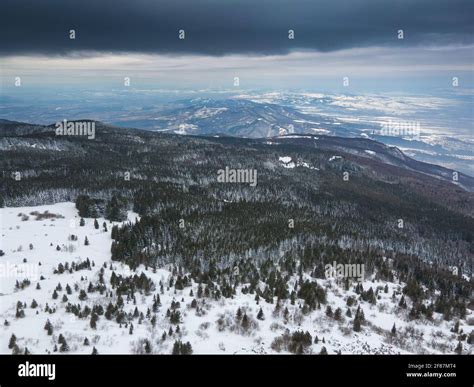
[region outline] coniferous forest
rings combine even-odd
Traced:
[[[452,325],[453,335],[443,344],[426,344],[425,351],[462,352],[473,340],[468,325],[472,306],[473,214],[474,195],[443,177],[433,177],[400,160],[389,163],[360,155],[357,142],[350,139],[298,138],[278,138],[271,142],[227,137],[186,137],[99,125],[95,142],[75,137],[56,138],[49,127],[6,123],[2,127],[2,207],[9,208],[72,202],[79,229],[91,229],[107,238],[109,259],[97,265],[93,252],[86,259],[57,261],[49,275],[57,279],[49,300],[40,306],[48,316],[61,309],[86,323],[94,333],[102,322],[112,323],[132,336],[144,325],[160,334],[145,334],[132,343],[132,352],[147,353],[167,351],[177,354],[193,354],[193,346],[185,333],[190,312],[203,317],[211,304],[247,297],[256,307],[242,306],[214,321],[218,330],[250,335],[268,318],[283,324],[282,334],[274,337],[267,351],[302,353],[327,352],[323,329],[320,333],[299,330],[303,319],[320,314],[349,336],[374,330],[390,348],[380,347],[376,352],[416,351],[408,338],[418,336],[411,323]],[[226,167],[257,170],[258,185],[217,182],[217,171]],[[398,330],[394,317],[386,334],[373,326],[364,306],[400,315],[408,325]],[[365,282],[349,277],[327,280],[326,265],[363,265]],[[18,299],[13,320],[22,318],[39,304],[22,298],[20,290],[33,286],[40,293],[42,279],[35,284],[17,281]],[[67,239],[86,248],[94,247],[94,234],[79,237],[73,233]],[[64,337],[47,346],[46,351],[68,352],[71,347]],[[36,212],[36,220],[60,219],[60,215]],[[30,350],[11,338],[9,348],[15,352]],[[54,335],[54,326],[48,321],[45,326],[47,335]],[[67,247],[51,244],[51,251],[64,252]],[[392,148],[381,146],[387,157],[394,157]],[[343,305],[333,303],[335,289],[341,298]],[[377,143],[367,140],[362,147],[381,147]],[[98,351],[86,336],[88,351]],[[294,160],[294,169],[281,160]],[[66,283],[68,274],[80,276]],[[365,351],[346,347],[344,351]],[[5,324],[15,324],[6,317]]]

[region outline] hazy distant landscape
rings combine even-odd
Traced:
[[[474,176],[474,150],[472,110],[472,96],[461,93],[442,93],[436,96],[418,95],[328,94],[313,92],[242,92],[230,90],[218,92],[210,90],[196,91],[146,90],[132,89],[126,92],[118,90],[106,92],[84,91],[70,97],[64,96],[56,100],[47,98],[43,101],[20,94],[18,97],[4,97],[0,117],[17,121],[50,125],[66,117],[70,120],[92,119],[119,126],[189,135],[222,135],[258,138],[297,133],[333,135],[337,136],[370,138],[399,148],[410,157],[430,163],[442,165]],[[391,132],[383,130],[388,124],[393,127]]]

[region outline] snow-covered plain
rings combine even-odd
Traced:
[[[353,332],[353,318],[346,317],[348,296],[359,297],[352,290],[346,291],[333,279],[317,280],[327,291],[328,304],[334,312],[339,306],[343,311],[340,322],[326,316],[326,305],[305,315],[298,300],[292,306],[289,299],[280,305],[280,312],[275,312],[276,301],[272,305],[261,299],[257,305],[254,295],[237,292],[236,298],[217,300],[196,297],[198,284],[179,290],[167,287],[172,268],[160,268],[155,272],[142,266],[136,271],[138,275],[143,271],[155,282],[156,290],[148,296],[136,294],[136,304],[125,300],[124,311],[133,312],[136,306],[144,315],[151,308],[153,295],[160,293],[161,305],[157,311],[155,328],[147,318],[141,324],[135,319],[133,335],[124,325],[100,316],[95,330],[90,327],[90,318],[79,318],[65,311],[66,302],[62,301],[66,285],[76,288],[68,298],[68,303],[91,306],[99,304],[106,308],[110,301],[116,302],[115,295],[111,298],[97,292],[87,293],[87,299],[79,301],[79,289],[86,290],[90,281],[97,282],[100,270],[104,266],[104,279],[109,289],[112,270],[118,275],[134,275],[128,266],[111,260],[111,222],[98,218],[100,229],[95,229],[93,219],[86,219],[84,227],[79,225],[80,219],[73,203],[58,203],[44,206],[0,209],[1,236],[0,248],[5,253],[0,258],[1,271],[0,294],[0,353],[12,353],[7,344],[13,333],[21,350],[27,347],[32,354],[52,353],[61,332],[69,346],[69,353],[89,354],[94,346],[100,353],[138,353],[143,351],[143,339],[149,339],[153,353],[171,353],[174,340],[190,341],[194,353],[273,353],[272,342],[287,330],[291,333],[300,330],[311,333],[313,342],[307,349],[308,353],[319,353],[324,346],[328,353],[384,354],[405,353],[453,353],[457,342],[455,334],[450,332],[454,322],[447,322],[435,313],[434,321],[420,320],[410,321],[408,317],[409,304],[407,310],[398,308],[403,283],[374,282],[369,278],[363,282],[364,289],[380,289],[376,305],[361,301],[351,308],[353,316],[358,305],[364,311],[366,322],[360,332]],[[84,261],[88,258],[94,263],[91,269],[53,274],[59,263]],[[173,300],[179,301],[182,318],[179,334],[166,316],[166,312]],[[254,327],[243,332],[234,321],[238,307],[247,314]],[[26,304],[25,317],[15,317],[17,301]],[[23,289],[15,289],[15,283],[29,277],[31,283]],[[37,221],[34,211],[44,215],[45,211],[56,214]],[[53,334],[49,336],[44,328],[48,318],[53,326]],[[471,312],[461,323],[461,328],[468,332],[467,321],[473,317]],[[62,288],[55,300],[51,297],[59,282]],[[174,333],[162,341],[163,332],[168,332],[171,326]],[[389,334],[395,322],[397,334],[395,339]],[[197,298],[199,313],[189,305]],[[255,319],[261,307],[264,315],[264,320]],[[76,242],[67,238],[72,234],[79,236]],[[129,220],[133,221],[137,215],[129,212]],[[286,306],[289,312],[287,318],[282,315]],[[44,311],[47,303],[54,313]],[[106,221],[108,231],[103,231],[102,223]],[[159,284],[161,280],[165,285],[161,294]],[[35,308],[30,307],[34,299],[39,305]],[[86,336],[90,342],[89,346],[83,344]],[[84,245],[86,235],[91,244]],[[389,292],[383,291],[386,284]]]

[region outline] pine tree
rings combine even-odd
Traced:
[[[391,330],[392,337],[393,336],[397,335],[396,334],[396,327],[395,322]]]
[[[84,242],[84,245],[87,246],[89,245],[89,241],[86,235]]]
[[[13,349],[13,348],[16,344],[16,340],[17,340],[16,336],[13,334],[12,334],[9,341],[8,347],[9,349]]]
[[[355,315],[357,316],[354,319],[353,326],[353,330],[356,332],[360,332],[361,330],[361,322],[359,316]]]
[[[457,346],[455,350],[455,353],[461,355],[463,350],[463,347],[461,341],[459,341]]]
[[[241,325],[244,330],[247,330],[249,328],[250,324],[247,314],[245,313],[242,318],[242,320]]]
[[[95,229],[99,229],[99,224],[97,220],[98,219],[94,219],[94,225]]]
[[[92,352],[92,355],[97,355],[98,353],[97,349],[96,349],[94,345]]]
[[[331,318],[332,316],[333,318],[333,314],[331,306],[328,305],[326,309],[326,315]]]
[[[281,310],[280,299],[278,299],[275,306],[273,313],[274,316],[279,316]]]
[[[355,301],[354,297],[350,296],[349,296],[346,302],[346,304],[348,307],[352,307],[354,305]]]
[[[69,347],[65,339],[64,339],[62,344],[61,345],[59,349],[60,352],[67,352],[69,351]]]
[[[146,339],[145,342],[144,349],[146,354],[150,354],[152,350],[150,342]]]
[[[82,289],[81,288],[79,296],[79,300],[83,301],[87,299],[87,293]]]
[[[321,348],[320,355],[326,355],[328,354],[327,350],[325,346],[324,346]]]
[[[21,351],[17,344],[15,344],[12,349],[12,355],[20,355],[21,353]]]
[[[190,343],[191,342],[187,342],[183,345],[182,350],[182,354],[185,355],[191,355],[193,352],[192,347]]]
[[[474,331],[471,331],[471,332],[468,337],[467,340],[467,344],[471,345],[474,344]]]
[[[404,295],[403,294],[400,300],[399,305],[400,307],[405,309],[407,306]]]
[[[33,299],[30,307],[34,309],[37,308],[38,304],[35,299]]]
[[[370,287],[368,291],[365,294],[365,301],[367,301],[373,304],[377,303],[376,302],[376,300],[374,292],[372,287]]]
[[[198,298],[202,298],[203,294],[203,289],[201,285],[201,283],[198,287],[197,296]]]
[[[175,310],[170,313],[170,322],[173,324],[179,324],[181,321],[181,315],[180,311],[176,310]]]
[[[89,346],[89,344],[90,346],[89,341],[87,337],[84,339],[83,345],[85,346]]]
[[[180,353],[180,346],[178,341],[175,341],[173,345],[172,354],[175,355],[179,355]]]
[[[257,315],[257,319],[260,320],[264,320],[264,314],[262,309],[261,307]]]
[[[188,355],[192,354],[193,351],[190,342],[182,343],[183,342],[176,340],[173,346],[172,353],[174,355]]]
[[[460,323],[459,320],[457,321],[456,322],[452,331],[452,332],[456,333],[460,333],[459,332]]]
[[[17,306],[16,309],[16,316],[14,317],[18,318],[22,318],[25,317],[25,311],[23,309],[23,305],[21,306]]]
[[[81,217],[79,225],[81,226],[81,227],[85,225],[85,221],[83,217],[82,219]]]
[[[47,333],[50,337],[53,333],[53,327],[51,323],[48,319],[44,327],[44,328],[47,332]]]
[[[90,326],[92,329],[96,329],[97,327],[98,316],[94,311],[91,315]]]

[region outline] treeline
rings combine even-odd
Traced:
[[[87,195],[78,195],[75,201],[75,203],[79,216],[86,218],[93,218],[104,217],[111,221],[123,221],[127,219],[128,201],[127,199],[119,195],[114,195],[108,200],[97,198],[92,198]]]

